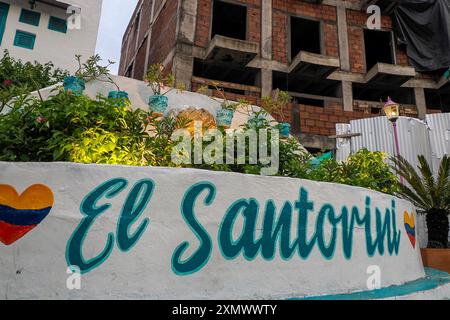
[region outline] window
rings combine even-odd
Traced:
[[[385,31],[381,31],[364,29],[364,34],[365,50],[366,62],[366,66],[367,72],[378,63],[394,64],[393,43],[393,38],[391,32]]]
[[[64,19],[59,18],[55,17],[51,16],[53,17],[50,17],[49,22],[48,29],[58,32],[65,33],[67,32],[67,21]]]
[[[247,26],[247,6],[238,5],[216,0],[213,4],[213,9],[212,30],[211,37],[213,38],[216,34],[236,39],[246,40]]]
[[[17,30],[16,33],[14,41],[14,46],[32,50],[34,49],[35,39],[36,39],[36,35],[31,33],[26,32]]]
[[[1,44],[5,29],[6,25],[6,22],[8,14],[9,8],[9,4],[3,3],[4,2],[0,2],[0,44]]]
[[[291,59],[293,59],[297,56],[300,51],[304,51],[319,54],[321,54],[321,41],[320,22],[318,21],[310,20],[297,17],[291,17]]]
[[[41,14],[38,12],[22,9],[19,20],[19,22],[35,26],[39,26]]]

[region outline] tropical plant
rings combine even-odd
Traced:
[[[110,74],[109,67],[116,63],[108,59],[107,65],[103,66],[101,64],[102,58],[98,54],[88,58],[85,62],[82,62],[82,55],[76,55],[75,57],[78,64],[78,68],[74,75],[85,82],[88,82],[94,80],[114,84],[119,92],[120,90],[119,86],[115,83]]]
[[[208,97],[214,101],[218,102],[223,110],[229,110],[235,112],[239,106],[246,107],[248,104],[248,102],[242,99],[237,102],[235,102],[229,101],[223,88],[220,87],[218,82],[213,82],[211,86],[219,97],[215,97],[214,95],[208,95]],[[197,90],[196,92],[205,95],[207,95],[209,88],[208,86],[200,86]]]
[[[164,71],[164,66],[161,64],[154,64],[150,66],[144,79],[155,95],[165,95],[176,88],[179,91],[184,91],[185,87],[183,83],[177,83],[173,74],[171,73],[166,74]],[[168,90],[164,89],[168,88]]]
[[[419,212],[426,215],[426,219],[428,231],[428,248],[448,248],[449,222],[448,217],[450,210],[450,158],[445,155],[441,161],[438,173],[434,175],[432,170],[425,157],[421,154],[418,158],[419,164],[417,170],[404,158],[400,156],[393,159],[395,165],[394,170],[408,182],[399,186],[398,195],[412,202],[417,208]]]
[[[285,111],[288,105],[292,100],[292,98],[287,91],[278,91],[275,97],[269,96],[263,97],[261,102],[262,108],[266,110],[270,114],[274,113],[279,116],[282,122],[285,122]]]

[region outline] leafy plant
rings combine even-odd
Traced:
[[[149,67],[147,74],[144,79],[155,95],[165,95],[171,91],[175,89],[181,91],[185,91],[185,86],[181,83],[176,83],[174,75],[171,72],[165,75],[164,70],[164,66],[161,64],[154,64]],[[165,90],[167,86],[168,90]]]
[[[12,106],[12,100],[16,97],[47,87],[62,81],[68,72],[56,67],[50,62],[45,64],[41,64],[37,62],[32,63],[28,62],[24,63],[20,60],[12,58],[6,49],[0,62],[0,114],[6,107],[11,108]]]
[[[275,113],[279,116],[283,123],[284,121],[285,123],[285,110],[289,104],[292,100],[292,98],[287,91],[278,91],[275,97],[269,96],[263,97],[262,100],[261,104],[263,109],[264,109],[269,113]]]
[[[105,66],[103,66],[99,63],[102,61],[101,57],[97,54],[87,59],[86,62],[82,62],[82,55],[75,55],[78,64],[78,68],[75,74],[76,77],[83,80],[84,82],[88,82],[94,80],[100,81],[113,84],[116,86],[117,90],[120,90],[119,86],[116,84],[110,75],[109,68],[112,65],[116,63],[108,59],[108,64]]]
[[[395,165],[394,170],[405,179],[407,183],[399,186],[398,195],[412,202],[419,210],[419,212],[426,214],[426,218],[428,230],[428,248],[445,248],[448,246],[449,224],[448,216],[450,208],[450,158],[445,155],[441,161],[439,171],[436,177],[433,172],[425,157],[421,154],[418,158],[419,162],[418,171],[405,159],[400,156],[393,159]]]
[[[208,97],[214,101],[218,102],[223,110],[230,110],[234,112],[239,108],[237,107],[244,107],[244,108],[250,104],[246,101],[242,99],[237,102],[232,102],[227,99],[224,89],[220,87],[218,82],[213,82],[212,87],[213,87],[215,92],[220,96],[216,97],[212,95],[208,95]],[[207,95],[208,90],[209,90],[208,86],[200,86],[202,87],[198,88],[197,93]]]
[[[338,183],[362,187],[390,194],[394,194],[398,189],[398,179],[390,170],[390,166],[386,163],[387,157],[384,153],[378,152],[371,152],[366,149],[363,149],[355,154],[350,156],[346,162],[340,163],[333,159],[329,159],[325,160],[320,164],[312,169],[309,174],[309,178],[313,180]]]

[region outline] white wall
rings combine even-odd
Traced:
[[[19,58],[25,61],[37,61],[43,63],[52,61],[55,66],[64,68],[74,72],[76,68],[75,54],[81,54],[86,59],[94,54],[95,50],[100,19],[101,13],[102,0],[68,0],[63,2],[72,4],[81,8],[81,30],[68,30],[66,34],[47,29],[50,16],[65,18],[69,17],[64,10],[44,4],[38,2],[34,11],[42,12],[39,26],[37,27],[19,22],[20,13],[22,8],[30,9],[28,0],[0,0],[3,2],[11,4],[7,20],[5,32],[2,42],[0,46],[0,50],[8,49],[14,58]],[[20,30],[36,34],[36,39],[35,46],[33,50],[13,46],[16,30]]]
[[[64,163],[0,163],[0,204],[20,206],[28,203],[28,208],[45,197],[41,193],[27,194],[18,200],[13,193],[4,191],[13,188],[20,194],[32,185],[43,184],[52,191],[54,200],[50,213],[36,228],[11,245],[0,244],[0,299],[257,299],[299,297],[310,295],[345,293],[367,289],[367,268],[374,265],[379,267],[382,286],[398,285],[423,277],[424,273],[418,244],[414,248],[406,234],[404,223],[404,212],[414,212],[413,206],[408,202],[362,188],[287,178],[279,178],[185,169],[87,165]],[[228,208],[238,200],[255,198],[260,205],[254,230],[254,239],[261,237],[266,204],[271,198],[276,206],[275,220],[280,216],[280,208],[288,202],[292,205],[291,242],[295,241],[303,229],[311,239],[318,225],[323,226],[323,235],[327,246],[334,232],[336,236],[335,250],[331,258],[325,258],[316,243],[309,257],[301,258],[296,251],[290,259],[282,259],[278,243],[272,260],[263,259],[261,251],[252,259],[245,259],[241,251],[234,259],[226,258],[221,250],[218,238]],[[95,207],[111,204],[94,222],[83,241],[82,250],[85,261],[93,259],[105,248],[109,232],[114,242],[111,253],[100,265],[81,276],[81,290],[70,290],[66,287],[69,244],[84,216],[80,211],[80,205],[95,188],[107,181],[122,176],[129,184],[121,192],[109,198],[101,197]],[[200,241],[183,217],[180,210],[184,197],[191,186],[205,180],[216,187],[216,196],[208,206],[204,202],[208,193],[205,189],[195,201],[195,218],[211,238],[211,256],[202,268],[189,275],[179,275],[174,272],[172,259],[177,248],[184,242],[190,242],[182,257],[183,261],[199,249]],[[153,194],[141,214],[134,221],[128,231],[132,235],[146,218],[150,222],[139,239],[127,252],[119,250],[116,231],[119,224],[118,220],[126,199],[134,185],[143,179],[152,179],[155,185]],[[343,225],[338,223],[335,230],[328,219],[318,222],[319,209],[327,204],[333,205],[338,217],[343,206],[358,208],[361,216],[369,217],[371,225],[366,231],[364,226],[355,225],[351,258],[345,258],[343,252]],[[386,239],[382,242],[385,253],[369,256],[366,246],[366,239],[377,234],[375,207],[381,210],[383,222],[386,209],[390,209],[393,199],[396,204],[395,214],[389,216],[396,219],[395,229],[400,233],[398,253],[389,254]],[[309,201],[313,202],[313,209],[309,211],[307,224],[298,224],[299,213],[294,207],[302,187],[309,192]],[[231,230],[234,240],[239,239],[243,229],[244,218],[241,212]],[[371,210],[367,215],[365,208],[367,196],[371,198]],[[0,231],[0,239],[5,236],[3,227]]]

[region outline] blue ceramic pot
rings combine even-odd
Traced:
[[[121,105],[121,106],[125,104],[125,100],[126,102],[129,98],[128,93],[125,91],[110,91],[108,95],[108,98],[112,99],[116,99],[118,101],[117,104],[117,105]]]
[[[64,78],[63,86],[66,91],[70,91],[75,96],[82,96],[85,89],[85,81],[77,77],[73,76],[68,76]]]
[[[110,91],[108,95],[108,98],[117,99],[128,99],[129,97],[127,92],[125,91]]]
[[[151,111],[157,115],[163,115],[166,110],[168,106],[168,99],[166,96],[160,95],[154,95],[149,97],[149,107],[150,111]]]
[[[232,122],[234,114],[234,111],[232,110],[226,109],[222,109],[218,111],[216,117],[217,124],[218,126],[222,126],[227,128],[231,127]]]
[[[280,132],[280,137],[283,138],[288,138],[290,135],[291,124],[287,123],[284,122],[279,124]]]

